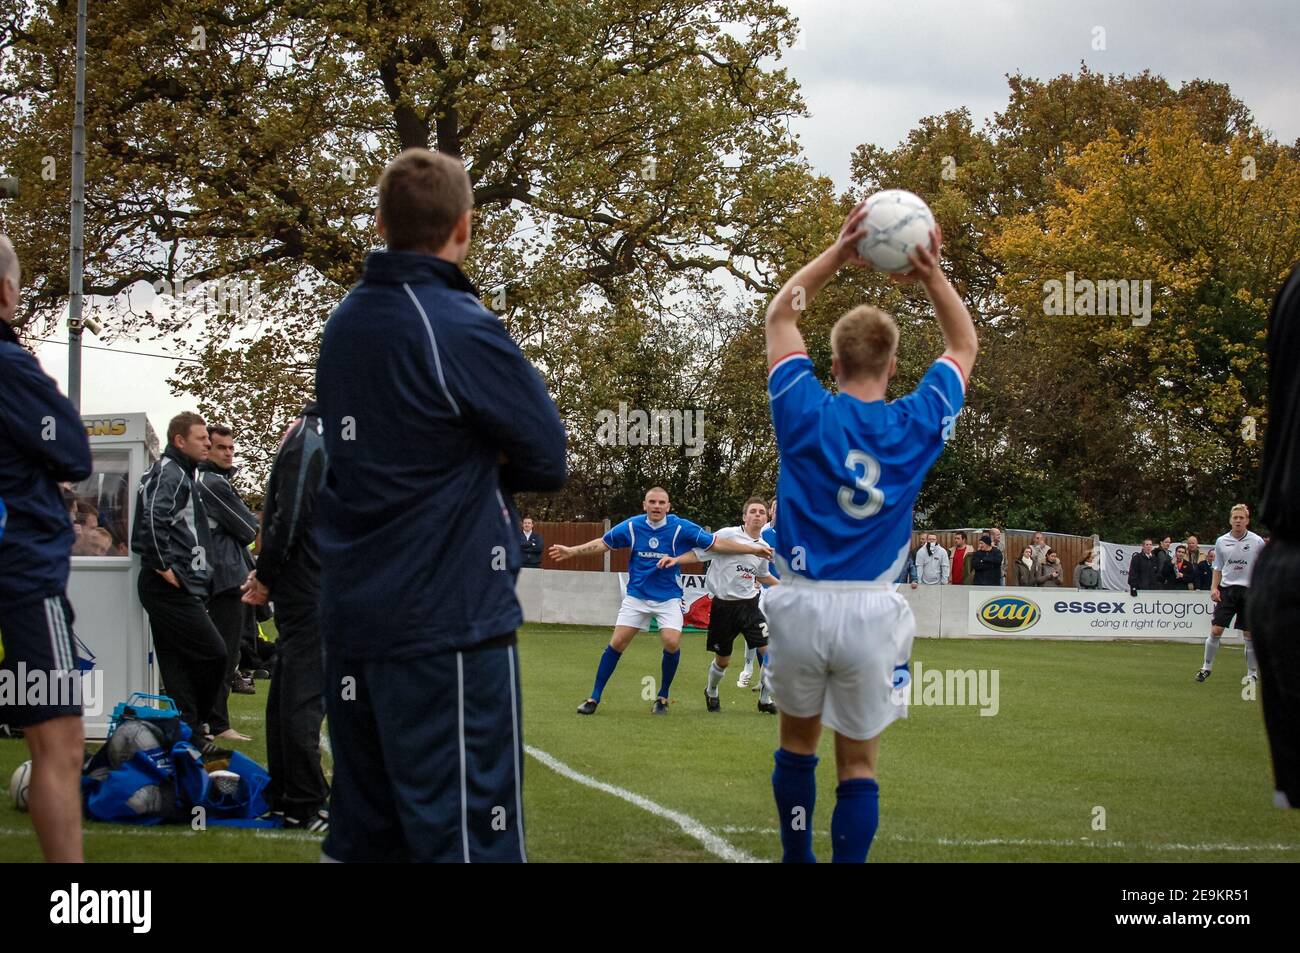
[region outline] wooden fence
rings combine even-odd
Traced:
[[[1057,552],[1063,569],[1063,586],[1075,586],[1074,575],[1079,562],[1087,552],[1093,549],[1094,538],[1044,532],[1044,542]],[[1019,558],[1022,550],[1033,543],[1034,530],[1002,530],[1002,541],[1004,584],[1009,579],[1012,585],[1015,578],[1012,564]],[[922,544],[922,536],[932,532],[938,537],[938,543],[951,553],[956,532],[963,531],[967,534],[967,542],[972,548],[976,547],[982,528],[960,529],[949,529],[917,530],[912,533],[912,548],[913,554]]]
[[[549,547],[555,544],[575,546],[603,535],[607,528],[602,522],[536,522],[534,528],[543,538],[546,549],[541,566],[546,569],[605,571],[607,556],[609,572],[627,572],[629,551],[622,550],[571,559],[563,563],[557,563],[549,556]],[[1074,586],[1074,570],[1084,554],[1093,548],[1093,538],[1060,534],[1045,533],[1045,542],[1058,553],[1064,572],[1063,585]],[[1003,530],[1002,542],[1004,579],[1009,578],[1014,582],[1014,574],[1011,567],[1022,549],[1032,543],[1033,531]],[[940,546],[951,552],[958,529],[917,530],[912,533],[912,553],[921,546],[923,532],[935,532]],[[981,528],[965,529],[970,546],[975,547]],[[690,566],[682,571],[699,573],[703,568]]]

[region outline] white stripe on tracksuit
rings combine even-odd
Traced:
[[[55,669],[69,671],[74,668],[71,652],[70,639],[62,606],[59,597],[47,597],[44,604],[51,647],[51,655]]]

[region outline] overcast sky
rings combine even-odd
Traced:
[[[1077,69],[1081,61],[1095,72],[1136,74],[1147,68],[1175,85],[1196,78],[1225,82],[1252,110],[1258,122],[1286,144],[1300,137],[1300,7],[1296,0],[1242,0],[1230,5],[1218,0],[1029,0],[867,2],[863,0],[788,0],[788,8],[802,21],[801,47],[788,52],[783,64],[801,84],[810,115],[793,126],[813,166],[846,189],[852,148],[865,141],[892,148],[921,118],[965,105],[978,125],[1006,105],[1008,72],[1044,79]],[[159,433],[173,414],[193,407],[192,399],[171,396],[165,383],[174,366],[173,362],[86,349],[83,356],[84,410],[88,413],[147,412]],[[66,388],[67,347],[42,343],[37,350],[46,369]],[[113,347],[155,352],[168,350],[165,344],[116,342]]]

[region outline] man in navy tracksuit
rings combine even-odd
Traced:
[[[320,621],[326,654],[325,694],[335,768],[324,858],[345,861],[524,861],[521,779],[523,751],[516,635],[523,616],[514,591],[521,558],[512,492],[558,490],[566,477],[564,429],[543,381],[458,267],[469,250],[473,191],[460,159],[410,148],[390,163],[380,180],[376,227],[389,248],[369,254],[362,279],[335,310],[325,327],[317,369],[317,392],[328,460],[316,521],[321,567]]]
[[[7,518],[0,544],[0,635],[5,653],[0,675],[21,690],[30,685],[30,676],[42,672],[52,695],[42,700],[24,695],[17,704],[0,706],[0,720],[23,731],[33,758],[28,805],[46,861],[73,862],[82,861],[80,774],[85,749],[72,609],[65,595],[74,533],[59,483],[84,480],[93,470],[86,432],[77,411],[18,340],[11,326],[17,306],[20,277],[19,261],[8,239],[0,234],[0,499],[4,500]]]

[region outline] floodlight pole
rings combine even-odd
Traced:
[[[74,121],[72,140],[70,261],[69,266],[69,314],[68,318],[69,348],[68,397],[77,409],[81,409],[81,343],[83,324],[84,197],[85,136],[84,115],[87,0],[78,0]]]

